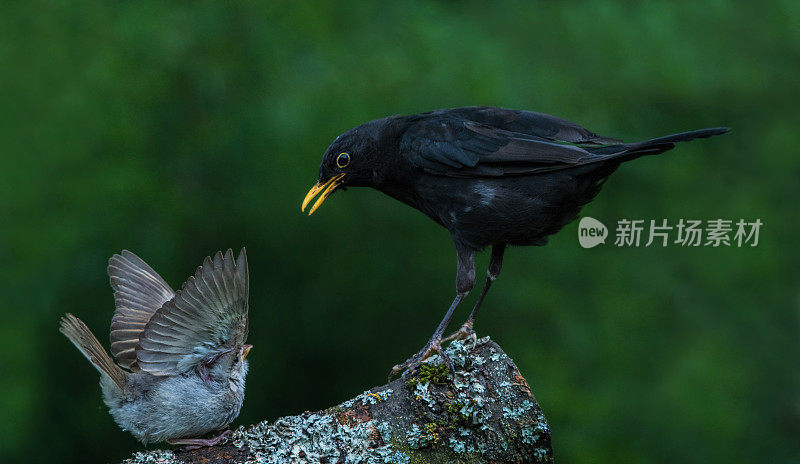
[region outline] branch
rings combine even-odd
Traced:
[[[445,463],[468,462],[521,463],[552,463],[551,431],[527,383],[513,362],[496,343],[485,337],[472,349],[472,342],[453,342],[446,349],[457,371],[453,383],[449,381],[445,367],[438,356],[431,357],[409,380],[397,379],[386,385],[369,390],[337,406],[322,411],[281,418],[272,423],[262,422],[248,428],[240,427],[224,445],[190,451],[176,450],[160,450],[138,453],[124,462],[129,464],[162,463],[340,463]]]

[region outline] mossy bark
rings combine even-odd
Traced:
[[[471,342],[454,342],[445,349],[457,370],[451,380],[437,355],[426,362],[416,374],[367,391],[337,406],[322,411],[281,418],[271,423],[263,422],[247,428],[240,427],[225,444],[191,451],[173,450],[136,453],[127,463],[289,463],[549,463],[553,462],[550,429],[527,383],[513,362],[498,345],[486,337],[473,346]]]

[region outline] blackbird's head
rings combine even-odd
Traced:
[[[377,140],[380,128],[377,124],[380,120],[367,123],[352,129],[338,136],[328,148],[323,156],[319,169],[318,182],[309,190],[302,203],[301,212],[305,209],[315,196],[319,195],[307,214],[312,215],[332,193],[340,189],[344,189],[348,186],[371,186],[379,175],[378,166]]]

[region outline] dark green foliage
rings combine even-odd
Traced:
[[[799,306],[800,153],[798,2],[497,2],[377,2],[371,5],[330,2],[5,2],[0,15],[0,145],[0,409],[0,455],[5,462],[116,462],[141,446],[114,424],[101,402],[97,374],[57,330],[58,317],[67,311],[79,315],[105,344],[114,303],[105,270],[107,258],[125,247],[136,252],[176,287],[207,254],[247,246],[251,277],[250,372],[240,425],[327,407],[383,381],[390,367],[415,352],[427,339],[453,297],[453,251],[448,233],[414,210],[368,189],[338,193],[310,218],[299,213],[300,200],[314,181],[322,152],[337,134],[368,119],[440,108],[483,104],[541,111],[567,118],[604,135],[636,140],[702,127],[729,125],[733,132],[622,166],[584,213],[611,225],[619,219],[760,219],[765,223],[757,248],[617,248],[609,243],[587,251],[577,246],[577,224],[568,226],[545,247],[513,249],[481,310],[476,330],[499,341],[530,382],[553,430],[554,455],[562,462],[654,462],[711,463],[790,462],[800,455]],[[474,293],[455,317],[456,325],[466,318]],[[481,277],[488,258],[484,253],[476,264]]]

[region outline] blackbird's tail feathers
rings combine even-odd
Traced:
[[[119,366],[115,364],[109,355],[87,326],[79,319],[73,315],[68,313],[61,320],[59,329],[93,365],[100,373],[108,376],[120,389],[124,390],[127,383],[127,375]]]
[[[612,158],[621,161],[628,161],[642,156],[662,153],[675,147],[674,143],[688,141],[700,138],[706,138],[728,132],[731,128],[723,127],[719,127],[689,131],[660,137],[645,141],[622,145],[623,151],[612,152],[613,147],[603,147],[595,153],[608,155],[608,158]]]
[[[688,141],[699,138],[705,138],[726,133],[730,131],[730,128],[726,127],[718,127],[714,128],[702,129],[679,133],[656,138],[647,141],[635,143],[630,145],[637,146],[646,146],[666,144],[670,144],[678,142]]]

